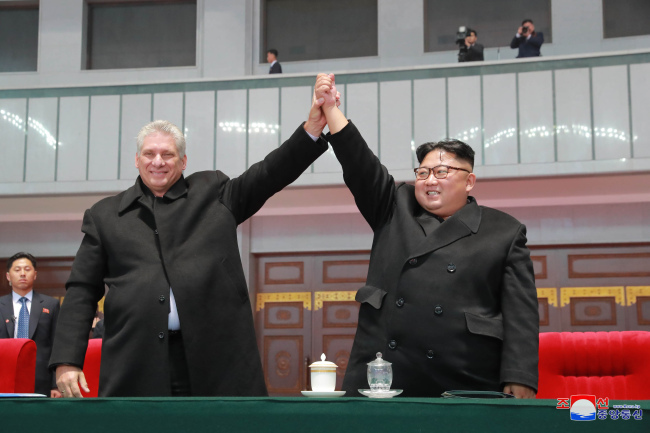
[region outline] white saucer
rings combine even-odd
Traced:
[[[343,396],[346,392],[347,391],[301,391],[302,394],[307,397],[314,398],[330,398],[339,397]]]
[[[362,394],[371,398],[391,398],[400,394],[404,391],[399,389],[394,389],[387,391],[374,391],[367,389],[359,389],[358,391]]]

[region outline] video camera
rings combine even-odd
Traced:
[[[465,43],[465,38],[471,35],[471,29],[465,26],[460,26],[456,34],[456,43],[459,47],[458,60],[460,62],[464,62],[468,49]]]

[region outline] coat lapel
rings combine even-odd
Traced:
[[[39,319],[42,312],[43,304],[44,301],[38,293],[33,292],[31,309],[29,321],[29,327],[28,338],[32,339],[38,324]]]
[[[477,232],[480,224],[481,216],[481,210],[473,197],[469,197],[468,204],[461,209],[445,221],[432,235],[425,238],[411,250],[409,255],[405,261],[415,257],[421,256],[451,244],[462,238]]]
[[[1,315],[4,322],[1,326],[5,326],[9,338],[13,338],[14,334],[14,314],[12,300],[12,294],[0,298],[0,317]]]

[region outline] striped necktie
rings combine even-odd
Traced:
[[[20,310],[18,322],[18,327],[17,338],[28,338],[29,331],[29,311],[26,303],[28,299],[25,297],[21,297],[19,301],[23,304]]]

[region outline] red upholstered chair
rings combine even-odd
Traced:
[[[36,345],[34,341],[29,339],[20,339],[8,338],[6,339],[0,339],[0,393],[34,393],[35,383]]]
[[[587,394],[594,395],[598,398],[607,398],[617,400],[635,400],[650,399],[650,332],[642,331],[623,331],[621,332],[581,332],[541,333],[539,352],[539,387],[537,398],[566,398],[578,394]]]
[[[85,397],[98,397],[98,391],[100,371],[101,355],[102,341],[101,337],[96,339],[90,339],[88,342],[88,347],[86,352],[83,371],[90,391],[88,394],[82,390],[82,395]]]

